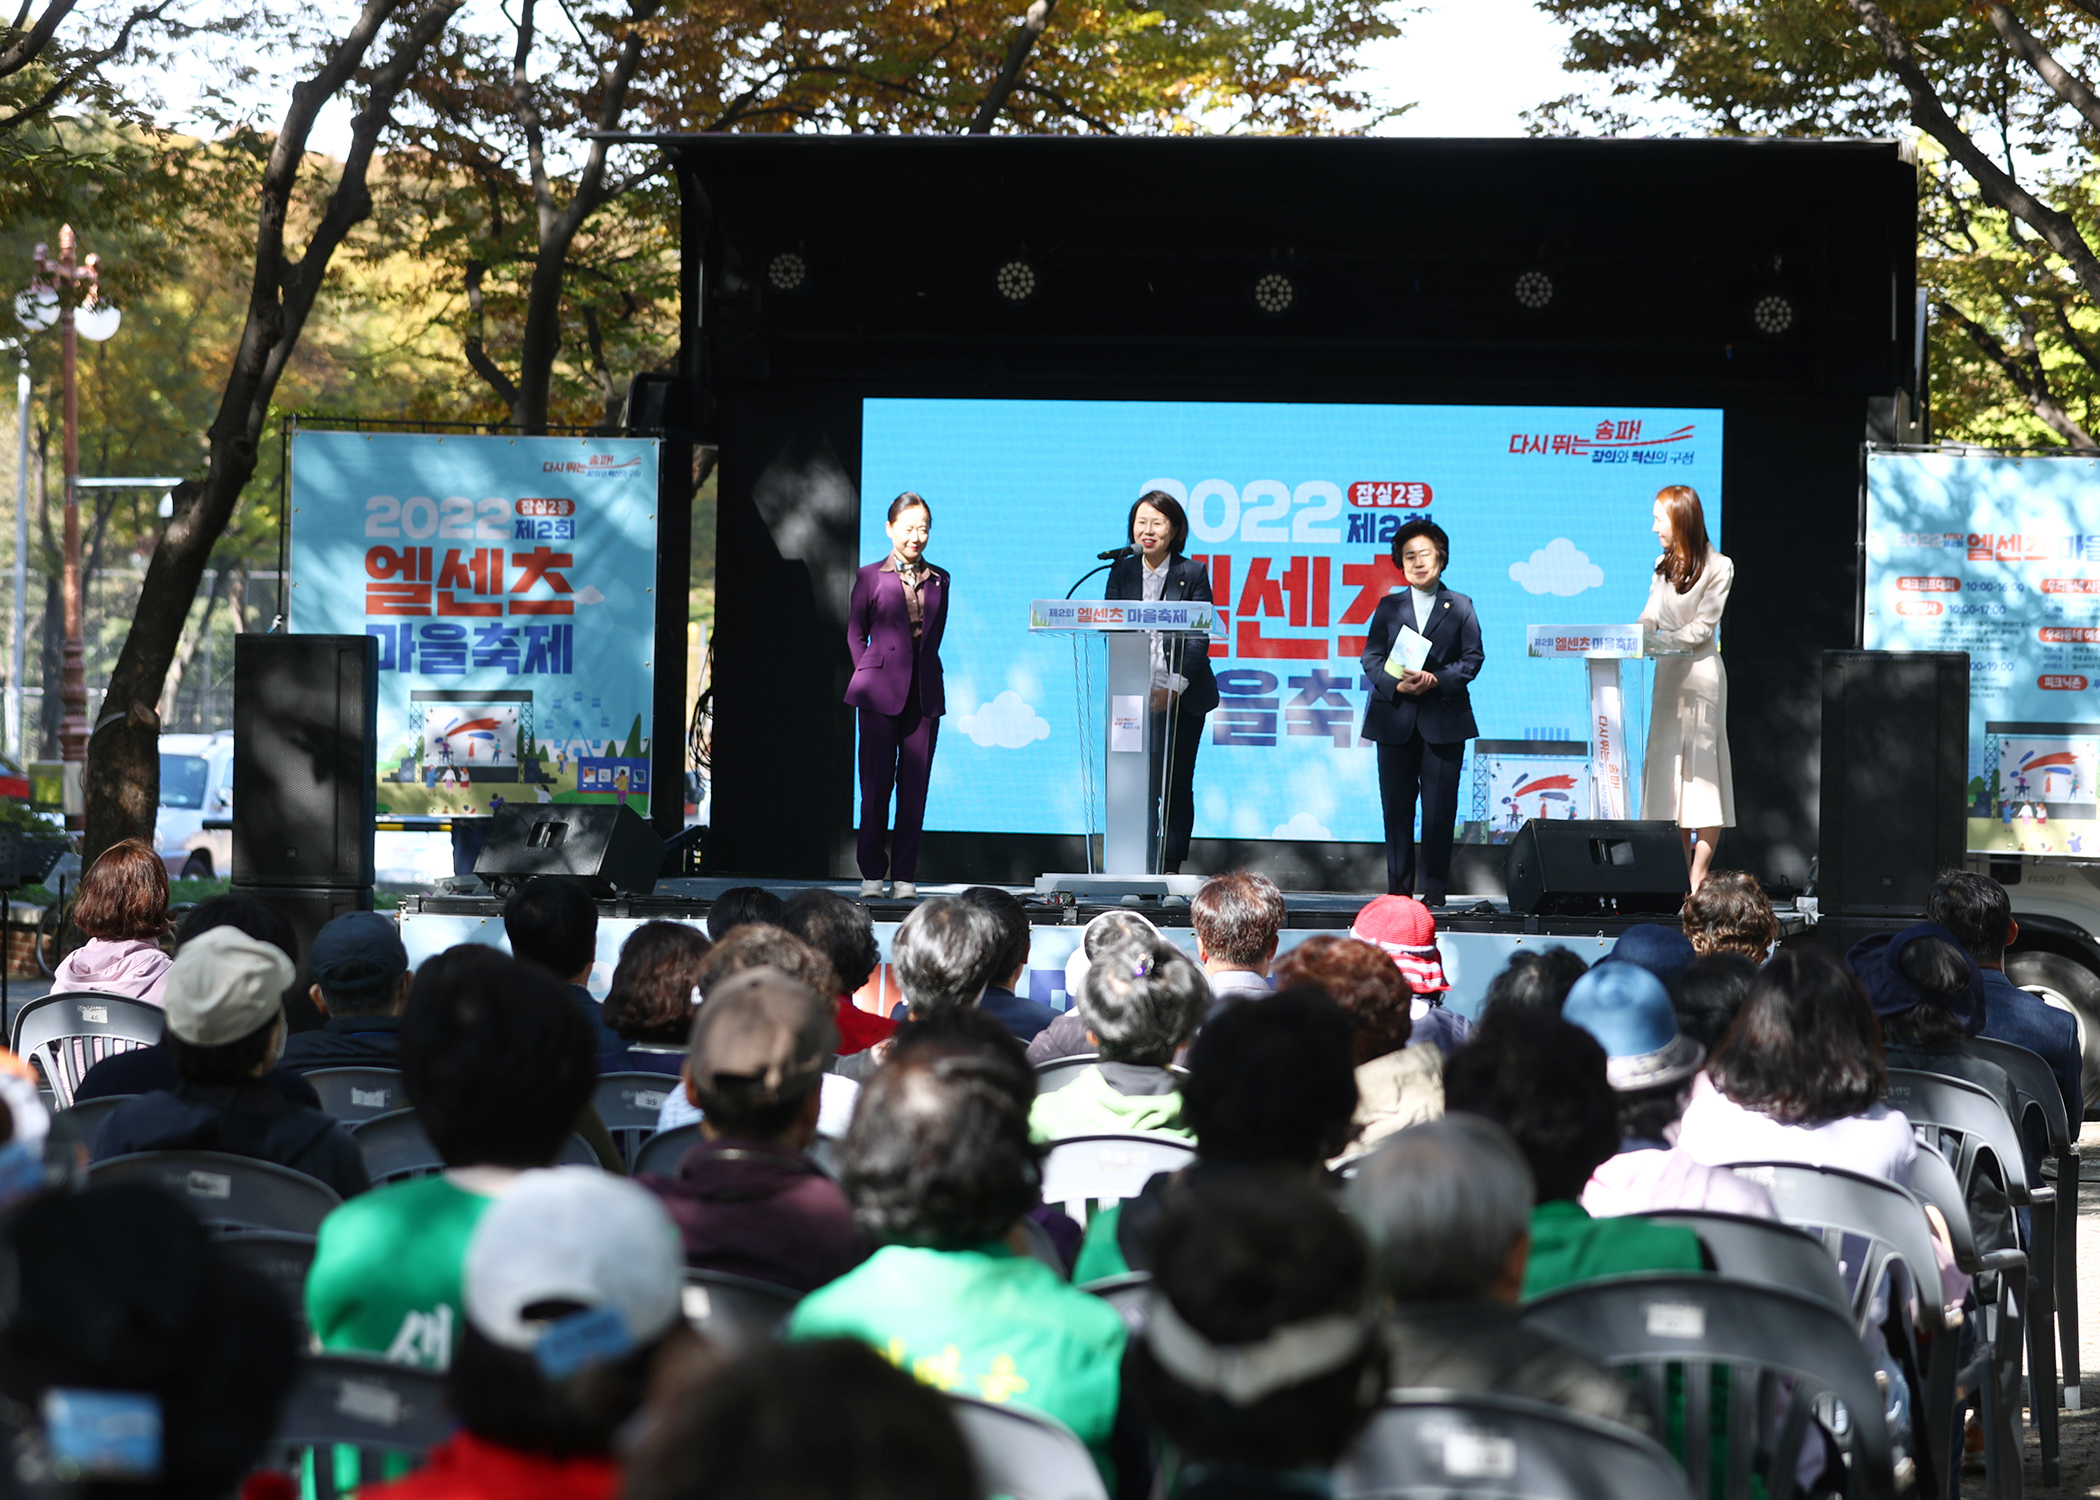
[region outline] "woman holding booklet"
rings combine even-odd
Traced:
[[[1363,737],[1375,743],[1386,840],[1389,894],[1416,894],[1427,906],[1445,903],[1465,742],[1478,734],[1468,691],[1484,660],[1480,628],[1471,599],[1441,586],[1449,555],[1448,535],[1432,521],[1418,518],[1398,529],[1391,553],[1409,586],[1382,599],[1373,615],[1360,665],[1373,687],[1362,730]],[[1418,870],[1412,830],[1418,796],[1422,806],[1423,846]]]

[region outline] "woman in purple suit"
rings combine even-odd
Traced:
[[[939,653],[950,589],[949,574],[923,560],[930,529],[930,508],[924,498],[907,490],[890,504],[885,528],[893,549],[886,559],[858,570],[849,610],[848,645],[855,666],[844,701],[858,710],[861,809],[857,853],[863,898],[883,895],[884,875],[893,876],[895,897],[912,899],[929,776],[945,697]],[[884,844],[893,787],[896,795],[894,838],[886,858]]]

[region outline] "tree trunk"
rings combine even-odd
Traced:
[[[220,586],[228,576],[222,571],[207,594],[204,609],[196,632],[185,631],[170,669],[160,702],[160,713],[163,724],[179,723],[179,696],[185,675],[200,646],[209,633],[220,592]]]

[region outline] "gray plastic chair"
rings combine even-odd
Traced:
[[[1041,1201],[1064,1212],[1083,1226],[1094,1208],[1135,1196],[1155,1173],[1177,1171],[1194,1160],[1194,1149],[1186,1144],[1153,1136],[1112,1134],[1071,1137],[1054,1143],[1042,1165]]]
[[[773,1283],[703,1268],[687,1267],[684,1274],[683,1309],[687,1322],[733,1353],[778,1340],[784,1323],[802,1297],[800,1293]]]
[[[1056,1091],[1070,1084],[1086,1069],[1098,1063],[1098,1054],[1089,1052],[1051,1059],[1035,1065],[1038,1095]]]
[[[1144,1333],[1153,1277],[1149,1272],[1134,1271],[1098,1279],[1080,1286],[1081,1290],[1107,1301],[1121,1316],[1131,1336],[1135,1338]]]
[[[86,990],[48,995],[23,1005],[15,1014],[11,1034],[12,1050],[41,1069],[57,1108],[68,1108],[80,1080],[94,1064],[118,1053],[157,1044],[164,1033],[165,1018],[161,1008],[125,997]]]
[[[1685,1500],[1689,1493],[1682,1470],[1659,1444],[1630,1428],[1543,1403],[1499,1395],[1408,1390],[1391,1393],[1333,1472],[1336,1500],[1429,1500],[1473,1496],[1489,1500]]]
[[[70,1122],[80,1141],[92,1149],[96,1136],[105,1119],[119,1107],[139,1096],[135,1095],[112,1095],[76,1102],[59,1113],[58,1117]]]
[[[363,1155],[367,1173],[374,1185],[428,1175],[444,1170],[445,1163],[412,1109],[402,1109],[347,1124]],[[554,1165],[599,1167],[601,1163],[586,1141],[572,1132],[565,1142]]]
[[[302,1334],[307,1330],[304,1303],[304,1288],[316,1250],[316,1236],[278,1231],[245,1230],[220,1234],[217,1241],[220,1253],[260,1275],[281,1293]]]
[[[1789,1288],[1824,1300],[1848,1317],[1856,1316],[1855,1299],[1820,1237],[1796,1226],[1759,1218],[1702,1210],[1671,1210],[1631,1215],[1643,1220],[1686,1228],[1698,1234],[1718,1273],[1731,1279]]]
[[[343,1202],[333,1189],[319,1180],[274,1163],[227,1153],[171,1150],[128,1154],[93,1164],[88,1172],[91,1187],[117,1182],[142,1182],[169,1192],[209,1225],[226,1228],[272,1230],[304,1235],[316,1234],[322,1220]]]
[[[596,1085],[592,1102],[616,1143],[630,1172],[634,1170],[641,1147],[656,1131],[658,1116],[668,1094],[682,1086],[678,1075],[644,1072],[602,1074]]]
[[[455,1424],[443,1401],[443,1375],[367,1356],[326,1353],[304,1357],[269,1448],[270,1466],[288,1471],[297,1482],[310,1457],[313,1500],[334,1500],[341,1494],[335,1460],[339,1449],[354,1452],[356,1489],[381,1483],[383,1459],[392,1454],[418,1459],[449,1435]]]
[[[1049,1417],[1027,1409],[951,1393],[946,1397],[973,1457],[982,1497],[1008,1497],[1012,1500],[1107,1500],[1107,1489],[1089,1451],[1074,1433]]]
[[[1715,1424],[1713,1370],[1731,1371],[1724,1423],[1726,1446],[1725,1500],[1749,1500],[1757,1473],[1770,1500],[1790,1500],[1796,1491],[1794,1460],[1813,1430],[1819,1399],[1832,1396],[1846,1408],[1851,1462],[1845,1466],[1848,1494],[1892,1500],[1899,1489],[1879,1385],[1851,1318],[1819,1299],[1783,1288],[1749,1284],[1711,1275],[1620,1276],[1566,1287],[1530,1302],[1522,1312],[1524,1325],[1575,1346],[1607,1365],[1635,1372],[1655,1412],[1668,1411],[1668,1374],[1682,1370],[1684,1469],[1694,1495],[1708,1495]]]
[[[681,1157],[701,1140],[698,1123],[692,1123],[656,1133],[648,1137],[637,1151],[631,1170],[636,1175],[647,1172],[669,1175],[674,1173]]]
[[[374,1067],[355,1066],[317,1069],[302,1074],[318,1095],[323,1110],[343,1123],[351,1123],[410,1108],[400,1070]]]

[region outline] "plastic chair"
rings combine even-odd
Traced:
[[[443,1375],[367,1356],[325,1353],[304,1358],[269,1449],[270,1466],[285,1469],[297,1480],[309,1460],[313,1500],[334,1500],[341,1493],[335,1460],[339,1448],[355,1452],[355,1487],[361,1490],[383,1481],[382,1463],[388,1455],[402,1455],[417,1460],[451,1433],[455,1423],[443,1402]]]
[[[1079,1074],[1099,1061],[1098,1054],[1089,1052],[1051,1059],[1035,1065],[1038,1095],[1056,1091],[1071,1084]]]
[[[1854,1297],[1820,1238],[1796,1226],[1759,1218],[1702,1210],[1671,1210],[1632,1215],[1643,1220],[1686,1228],[1698,1234],[1718,1274],[1736,1280],[1788,1288],[1823,1299],[1849,1318],[1856,1314]]]
[[[1898,1488],[1881,1392],[1852,1320],[1822,1300],[1783,1288],[1755,1285],[1710,1275],[1613,1277],[1562,1288],[1525,1306],[1524,1325],[1569,1343],[1610,1366],[1635,1370],[1655,1412],[1669,1410],[1667,1374],[1682,1370],[1684,1469],[1694,1494],[1707,1494],[1712,1468],[1714,1369],[1730,1370],[1723,1494],[1727,1500],[1750,1500],[1755,1472],[1771,1500],[1791,1500],[1796,1488],[1794,1461],[1811,1433],[1820,1398],[1833,1396],[1846,1410],[1851,1461],[1845,1467],[1848,1493],[1892,1500]]]
[[[357,1142],[373,1185],[429,1175],[444,1170],[445,1163],[412,1109],[400,1109],[347,1125]],[[599,1160],[586,1141],[572,1131],[553,1165],[599,1167]]]
[[[638,1154],[647,1139],[654,1134],[664,1099],[682,1084],[678,1075],[642,1072],[602,1074],[596,1086],[592,1102],[615,1141],[630,1172],[635,1169]]]
[[[78,1135],[78,1139],[91,1148],[104,1120],[120,1106],[138,1095],[112,1095],[76,1102],[61,1112],[63,1118],[70,1122]]]
[[[1408,1390],[1391,1393],[1333,1472],[1335,1500],[1441,1500],[1445,1497],[1523,1497],[1527,1500],[1685,1500],[1689,1493],[1682,1470],[1659,1444],[1630,1428],[1543,1403],[1499,1395]]]
[[[689,1265],[684,1271],[683,1309],[687,1322],[733,1353],[778,1340],[784,1323],[802,1297],[790,1288],[756,1279]]]
[[[303,1235],[315,1235],[322,1220],[343,1202],[333,1189],[319,1180],[274,1163],[227,1153],[171,1150],[128,1154],[92,1164],[88,1173],[91,1187],[116,1182],[143,1182],[160,1188],[183,1202],[206,1223],[216,1227],[281,1231]]]
[[[15,1014],[11,1035],[12,1050],[41,1069],[58,1109],[69,1107],[78,1082],[94,1064],[117,1053],[157,1044],[164,1034],[164,1015],[159,1007],[125,997],[88,991],[51,994],[23,1005]]]
[[[1146,1135],[1101,1134],[1067,1138],[1053,1144],[1042,1165],[1041,1201],[1060,1209],[1083,1226],[1094,1207],[1135,1196],[1155,1173],[1178,1171],[1195,1159],[1194,1149],[1185,1143]]]
[[[307,1330],[304,1303],[304,1288],[316,1250],[316,1236],[278,1231],[246,1230],[219,1235],[219,1252],[261,1276],[282,1294],[303,1335]]]
[[[667,1175],[674,1173],[679,1159],[701,1140],[698,1123],[693,1123],[658,1132],[648,1137],[637,1151],[631,1169],[633,1174],[652,1172]]]
[[[1150,1272],[1135,1271],[1102,1278],[1081,1286],[1080,1290],[1103,1299],[1116,1309],[1134,1339],[1142,1334],[1146,1325],[1152,1279]]]
[[[409,1108],[401,1072],[396,1069],[355,1066],[317,1069],[303,1075],[319,1097],[323,1110],[346,1124]]]
[[[1088,1449],[1071,1430],[1054,1420],[1032,1410],[951,1393],[946,1397],[975,1462],[980,1496],[1020,1500],[1108,1500],[1105,1485]]]

